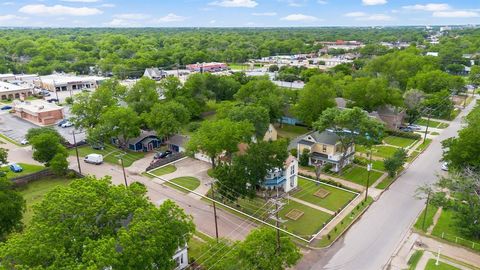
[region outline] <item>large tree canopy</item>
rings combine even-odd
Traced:
[[[345,86],[344,95],[345,98],[353,102],[353,105],[364,109],[368,111],[372,111],[383,105],[390,105],[399,106],[403,105],[401,93],[399,89],[390,87],[388,82],[389,81],[383,78],[369,78],[366,77],[362,78],[358,78]]]
[[[10,180],[3,176],[0,176],[0,237],[0,241],[3,241],[6,236],[10,233],[16,229],[20,228],[22,224],[21,222],[25,208],[25,201],[19,192],[14,189]]]
[[[172,257],[177,249],[186,244],[195,229],[191,218],[187,215],[171,201],[167,201],[158,207],[149,202],[146,195],[146,189],[142,184],[134,183],[126,188],[122,186],[113,186],[108,178],[100,179],[88,177],[80,180],[76,180],[67,186],[57,187],[46,195],[42,202],[34,207],[34,216],[30,225],[23,233],[13,234],[6,243],[0,246],[0,259],[4,266],[26,269],[109,269],[172,269],[175,265]]]
[[[133,87],[127,91],[125,98],[126,103],[127,102],[128,106],[132,108],[137,114],[148,113],[152,108],[159,100],[159,96],[157,92],[157,85],[155,81],[144,77],[139,80],[139,81],[135,83]]]

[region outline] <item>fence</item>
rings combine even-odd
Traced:
[[[34,173],[22,176],[11,179],[12,182],[14,187],[19,187],[24,186],[31,182],[49,177],[54,177],[56,176],[49,168],[42,170]],[[70,170],[69,173],[71,172],[75,173],[78,178],[82,178],[84,176],[73,170]]]
[[[166,158],[156,160],[149,165],[146,169],[146,171],[149,171],[159,167],[175,161],[185,157],[185,154],[183,153],[175,153],[170,156]]]
[[[456,243],[456,244],[470,248],[476,251],[480,251],[480,242],[475,242],[459,237],[455,235],[447,234],[449,233],[442,232],[440,236],[439,234],[440,238],[441,238],[450,242]]]

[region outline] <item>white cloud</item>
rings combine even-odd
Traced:
[[[209,23],[211,24],[215,24],[216,22],[216,20],[210,20]]]
[[[275,12],[265,12],[261,13],[252,13],[253,16],[275,16],[278,14]]]
[[[81,3],[95,3],[101,1],[99,0],[62,0],[60,1],[66,2]]]
[[[438,11],[433,13],[433,17],[450,18],[467,18],[480,17],[480,13],[472,11],[463,11],[460,10],[456,11]]]
[[[104,3],[106,4],[101,4],[100,7],[108,8],[112,8],[117,6],[114,4],[108,3]]]
[[[103,12],[97,8],[79,7],[72,7],[60,5],[48,6],[41,4],[33,4],[29,5],[25,5],[18,10],[23,13],[32,15],[55,16],[67,15],[72,16],[88,16],[102,14]]]
[[[122,19],[113,19],[113,20],[109,22],[106,24],[107,26],[116,27],[137,27],[141,25],[137,22],[134,22]]]
[[[22,17],[11,14],[6,14],[8,15],[0,15],[0,22],[3,22],[15,20],[23,20],[27,18],[23,17]]]
[[[449,4],[441,3],[430,3],[428,4],[422,5],[420,4],[405,6],[402,8],[410,10],[431,11],[434,12],[439,11],[443,11],[450,10],[451,8]]]
[[[323,0],[317,0],[318,5],[319,4],[323,4],[322,5],[328,4],[328,2]]]
[[[179,22],[183,21],[187,19],[186,17],[181,16],[171,13],[167,14],[167,15],[156,20],[158,22]]]
[[[8,6],[15,5],[15,2],[4,2],[0,5]]]
[[[147,14],[139,13],[127,13],[123,14],[117,14],[113,16],[114,18],[126,20],[142,20],[150,18],[151,16]]]
[[[367,14],[363,12],[352,12],[344,14],[344,16],[349,17],[363,17],[367,16]]]
[[[290,21],[305,22],[312,22],[320,20],[316,17],[308,15],[302,14],[291,14],[287,16],[282,18],[282,20]]]
[[[211,5],[225,7],[241,7],[252,8],[257,6],[259,4],[254,0],[223,0],[221,1],[215,1],[208,4]]]
[[[369,5],[367,6],[376,5],[382,5],[387,4],[387,0],[362,0],[363,5]]]

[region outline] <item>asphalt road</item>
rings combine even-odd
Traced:
[[[296,269],[307,269],[376,270],[383,269],[388,264],[389,260],[424,207],[424,202],[413,198],[418,185],[435,182],[440,171],[442,152],[441,141],[447,138],[456,136],[462,125],[462,118],[472,110],[475,102],[472,102],[432,143],[431,145],[385,193],[372,205],[358,222],[352,226],[345,236],[335,243],[331,248],[320,251],[310,251],[296,267]]]

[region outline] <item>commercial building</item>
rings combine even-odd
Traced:
[[[66,74],[52,74],[54,75],[43,76],[36,82],[36,86],[53,92],[58,91],[63,91],[86,90],[94,90],[107,78],[96,76],[78,76]]]
[[[0,81],[0,100],[8,100],[25,98],[32,95],[33,93],[33,89],[32,85],[25,83],[20,82],[15,84],[10,82]]]
[[[64,118],[63,107],[57,105],[53,103],[49,103],[45,101],[41,100],[34,100],[30,101],[25,101],[23,102],[17,101],[13,103],[13,111],[14,115],[18,117],[40,126],[45,126],[52,125]]]
[[[223,63],[212,62],[210,63],[201,63],[186,65],[187,70],[191,71],[192,72],[215,72],[227,70],[228,68],[227,64]]]

